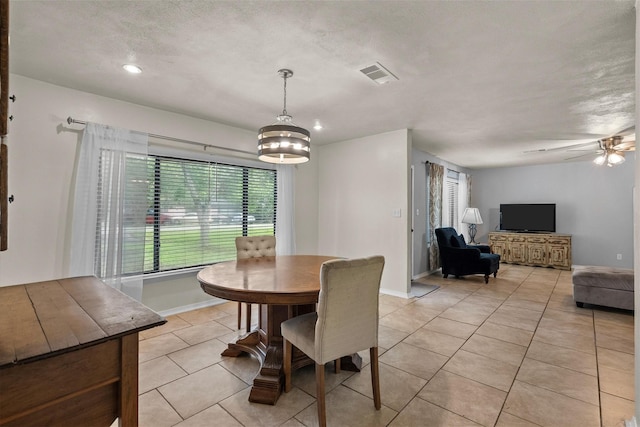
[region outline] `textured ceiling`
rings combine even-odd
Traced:
[[[605,137],[634,125],[635,98],[634,89],[635,16],[634,1],[351,1],[46,1],[11,1],[11,72],[59,85],[252,130],[273,122],[282,109],[282,81],[276,70],[289,67],[295,74],[288,82],[287,107],[296,124],[310,129],[318,119],[326,128],[312,132],[312,145],[325,144],[405,128],[412,129],[414,146],[460,166],[475,168],[557,162],[577,154],[566,150],[528,153],[524,151],[561,147]],[[385,85],[376,85],[358,71],[377,60],[400,79]],[[140,65],[145,72],[136,76],[125,74],[120,67],[129,61]]]

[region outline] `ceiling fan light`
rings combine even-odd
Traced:
[[[594,159],[593,162],[597,165],[603,165],[605,162],[607,158],[607,156],[606,154],[602,154]]]
[[[608,159],[608,163],[613,165],[617,165],[622,163],[626,160],[625,159],[623,155],[617,152],[613,152],[609,154]]]

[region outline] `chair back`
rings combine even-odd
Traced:
[[[441,228],[438,228],[434,230],[437,240],[439,248],[444,248],[451,247],[451,238],[454,237],[454,238],[458,236],[458,234],[454,228],[450,227],[445,227]]]
[[[318,317],[315,329],[315,362],[322,364],[346,355],[377,346],[378,340],[378,308],[380,283],[385,260],[383,256],[373,256],[367,258],[344,260],[345,259],[327,261],[321,266],[320,279],[321,285],[317,310]]]
[[[236,237],[235,241],[237,252],[237,259],[258,258],[268,256],[276,256],[276,238],[272,235],[263,235],[261,236],[242,236]]]

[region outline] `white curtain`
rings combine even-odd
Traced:
[[[277,196],[276,219],[276,249],[277,255],[296,255],[295,236],[294,205],[294,178],[295,170],[293,165],[276,165],[277,177]]]
[[[141,133],[87,122],[84,132],[79,155],[74,197],[70,268],[70,276],[95,275],[108,284],[138,300],[142,298],[142,273],[144,269],[144,245],[146,230],[147,165],[148,135]],[[125,273],[138,273],[125,278]],[[135,203],[127,203],[125,212],[125,199]]]
[[[456,224],[451,224],[450,222],[451,214],[450,187],[449,183],[445,176],[441,190],[442,194],[440,195],[442,203],[441,209],[442,215],[441,226],[446,227],[455,227]]]
[[[455,227],[458,232],[463,234],[466,242],[470,242],[469,231],[469,225],[461,222],[463,217],[463,213],[468,206],[469,200],[469,190],[468,186],[467,175],[461,172],[460,171],[458,179],[458,199],[457,203],[458,213],[457,217],[458,219],[458,223]]]

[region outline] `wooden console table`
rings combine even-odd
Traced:
[[[526,233],[504,232],[489,232],[489,244],[493,253],[500,254],[502,262],[526,265],[558,268],[558,269],[570,270],[572,265],[571,235],[552,233]]]
[[[0,426],[109,426],[119,417],[120,426],[138,426],[138,332],[163,324],[166,320],[145,306],[93,277],[80,277],[5,287],[0,287]]]

